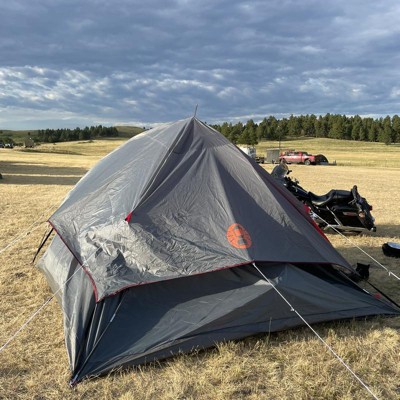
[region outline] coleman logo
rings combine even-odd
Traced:
[[[252,243],[252,242],[251,238],[249,234],[243,226],[237,223],[235,223],[230,226],[227,231],[226,235],[229,242],[233,247],[240,249],[245,249],[251,247]]]

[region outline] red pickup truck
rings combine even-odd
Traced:
[[[306,165],[314,164],[319,164],[328,163],[327,159],[324,155],[320,154],[314,156],[303,151],[286,151],[281,154],[279,158],[280,161],[285,162],[289,164],[294,163],[298,164],[303,163]]]

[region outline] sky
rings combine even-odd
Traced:
[[[106,126],[123,125],[151,126],[192,116],[198,104],[197,118],[208,123],[259,121],[270,115],[280,118],[292,115],[334,113],[375,117],[400,114],[400,2],[396,0],[375,1],[365,0],[275,0],[253,1],[218,0],[14,0],[0,2],[0,129],[74,128],[101,124]]]

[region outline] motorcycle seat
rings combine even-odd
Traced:
[[[333,189],[324,195],[318,196],[311,192],[310,193],[309,192],[312,203],[316,206],[320,206],[318,207],[324,206],[334,201],[342,202],[343,201],[351,201],[353,197],[351,192],[350,191],[342,190],[337,190]]]

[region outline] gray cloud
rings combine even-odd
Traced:
[[[250,118],[259,119],[272,113],[277,116],[306,113],[335,113],[381,115],[398,113],[400,104],[399,65],[400,59],[400,3],[394,0],[383,2],[361,1],[333,1],[323,2],[311,0],[300,2],[288,0],[252,1],[225,1],[157,0],[143,1],[121,0],[114,2],[98,0],[39,0],[35,1],[18,0],[0,3],[0,128],[22,128],[73,126],[100,123],[106,124],[131,123],[146,125],[183,118],[193,113],[195,105],[199,103],[199,117],[208,122],[233,121]]]

